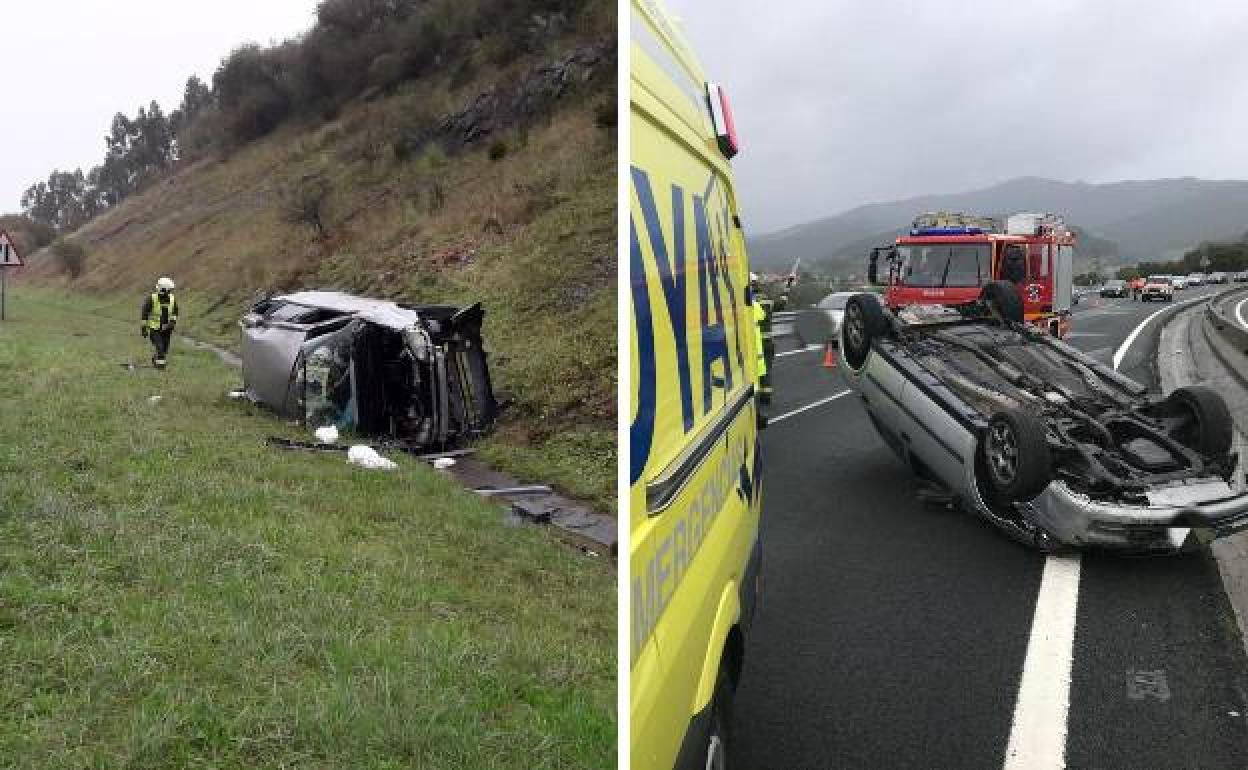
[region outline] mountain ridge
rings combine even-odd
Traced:
[[[1115,244],[1117,253],[1129,261],[1175,257],[1202,241],[1236,237],[1248,229],[1248,180],[1206,180],[1190,176],[1148,180],[1127,180],[1105,183],[1067,182],[1034,176],[1022,176],[985,187],[962,192],[921,194],[898,200],[866,203],[836,214],[756,236],[746,236],[752,263],[763,268],[786,266],[801,256],[804,263],[833,262],[864,258],[863,245],[905,229],[915,214],[932,210],[956,210],[998,215],[1019,210],[1057,211],[1100,243]],[[1111,253],[1086,256],[1115,256]]]

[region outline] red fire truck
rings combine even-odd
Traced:
[[[1008,216],[1002,228],[992,219],[957,213],[925,213],[915,218],[909,234],[896,239],[894,244],[872,250],[868,273],[871,284],[886,284],[885,301],[891,309],[918,304],[958,305],[977,301],[983,284],[993,280],[1007,280],[1015,284],[1022,299],[1026,321],[1062,338],[1067,335],[1073,295],[1073,253],[1075,237],[1057,214],[1020,213]],[[878,262],[880,255],[888,260],[888,274],[885,281],[880,281]]]

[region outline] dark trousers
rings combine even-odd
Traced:
[[[155,350],[154,358],[159,359],[166,359],[170,344],[172,332],[168,330],[151,330],[149,333],[149,338]]]

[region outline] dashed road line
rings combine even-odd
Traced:
[[[789,418],[798,414],[825,404],[838,399],[853,392],[848,389],[798,408],[778,416],[768,418],[768,426]]]
[[[806,347],[774,354],[774,357],[778,358],[816,350],[820,350],[824,347],[818,344],[805,346]]]
[[[1064,768],[1068,723],[1072,665],[1081,565],[1080,556],[1047,556],[1036,604],[1004,765],[1005,770],[1052,770]]]

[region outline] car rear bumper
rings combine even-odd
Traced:
[[[1214,538],[1227,536],[1248,528],[1248,494],[1236,494],[1229,485],[1219,480],[1206,480],[1161,488],[1148,492],[1149,505],[1131,505],[1098,501],[1073,491],[1065,483],[1055,482],[1027,506],[1026,513],[1032,522],[1066,545],[1082,547],[1097,547],[1139,553],[1172,553],[1181,550],[1193,530],[1204,531]]]

